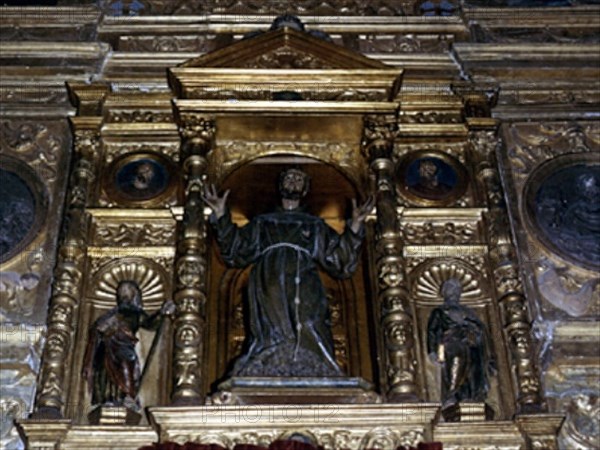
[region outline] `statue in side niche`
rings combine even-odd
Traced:
[[[441,294],[444,300],[444,304],[434,309],[431,314],[428,321],[428,353],[435,362],[442,365],[442,401],[445,408],[463,401],[484,402],[489,388],[488,376],[496,372],[496,365],[491,348],[490,338],[486,327],[471,308],[459,304],[462,288],[460,281],[452,277],[443,283],[441,289]]]
[[[257,216],[241,229],[232,223],[226,204],[229,191],[220,197],[214,186],[207,186],[203,198],[213,211],[210,219],[215,231],[222,258],[228,266],[240,268],[252,265],[248,288],[249,323],[245,351],[234,363],[230,376],[343,376],[342,372],[335,360],[326,294],[318,273],[319,267],[334,278],[349,278],[357,267],[364,230],[364,220],[373,207],[373,198],[358,207],[354,200],[352,216],[341,236],[320,218],[307,213],[299,203],[309,190],[309,176],[295,167],[281,172],[279,180],[279,188],[282,200],[281,207],[274,212]]]
[[[159,328],[161,315],[173,315],[176,305],[170,300],[165,302],[160,310],[150,315],[143,310],[141,290],[135,281],[121,281],[118,285],[116,295],[117,306],[99,317],[90,328],[83,366],[83,377],[87,380],[92,396],[92,405],[115,406],[124,406],[133,411],[140,411],[138,396],[142,374],[139,360],[135,347],[138,340],[136,334],[140,328],[155,330]]]

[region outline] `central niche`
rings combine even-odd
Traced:
[[[219,187],[219,191],[231,190],[228,202],[233,222],[240,227],[258,215],[274,211],[279,204],[278,178],[281,171],[290,167],[299,167],[311,177],[311,189],[302,203],[307,212],[321,218],[337,232],[342,232],[351,209],[351,199],[356,198],[361,201],[358,191],[347,178],[333,167],[308,158],[291,156],[273,156],[258,159],[243,166],[228,176]],[[334,279],[323,272],[318,271],[327,295],[331,330],[333,335],[335,359],[345,376],[362,378],[370,382],[374,382],[372,357],[375,353],[371,318],[373,311],[371,288],[366,282],[369,250],[369,235],[362,244],[360,262],[352,278],[341,280]],[[214,238],[209,235],[210,273],[209,298],[207,305],[207,357],[208,391],[215,391],[218,383],[226,378],[233,362],[244,350],[248,318],[247,285],[251,267],[240,269],[227,268],[222,261]]]

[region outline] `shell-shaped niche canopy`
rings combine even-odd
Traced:
[[[142,302],[145,308],[152,308],[160,306],[166,298],[167,293],[165,275],[163,270],[152,261],[140,258],[124,261],[120,260],[111,262],[104,267],[97,276],[93,296],[99,303],[108,304],[112,306],[116,306],[116,294],[118,285],[122,281],[133,281],[137,283],[142,293]]]
[[[462,284],[462,293],[461,298],[466,300],[480,298],[482,295],[482,290],[476,274],[472,268],[468,265],[458,262],[444,262],[436,263],[427,267],[420,275],[416,281],[416,285],[414,291],[417,296],[423,299],[430,300],[442,300],[440,292],[443,283],[447,280],[453,278],[457,279]]]

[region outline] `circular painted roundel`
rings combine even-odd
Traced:
[[[42,221],[46,214],[47,205],[46,190],[34,171],[27,165],[18,160],[3,156],[0,160],[0,262],[4,262],[12,258],[30,243],[37,234],[41,226]]]

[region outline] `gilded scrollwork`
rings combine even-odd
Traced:
[[[478,239],[477,225],[472,223],[423,221],[418,223],[410,222],[404,222],[401,227],[403,240],[408,244],[446,244],[450,245],[476,243]]]
[[[127,246],[159,246],[172,245],[175,240],[175,230],[171,223],[141,223],[131,222],[127,223],[119,222],[103,222],[96,225],[94,244],[101,246],[112,246],[116,245]]]
[[[183,140],[185,152],[190,152],[190,148],[209,151],[213,143],[216,131],[216,122],[214,117],[202,115],[186,115],[183,124],[180,128],[180,134]]]
[[[536,283],[540,294],[547,302],[575,317],[586,315],[597,315],[600,311],[600,278],[592,278],[588,275],[572,269],[567,265],[554,262],[549,258],[542,257],[536,261],[534,266]]]
[[[173,117],[171,112],[159,112],[147,110],[122,110],[111,112],[110,118],[112,122],[117,123],[156,123],[165,122],[169,123],[173,121]]]
[[[114,160],[127,154],[134,153],[158,153],[165,156],[174,162],[178,162],[180,154],[179,147],[179,143],[167,144],[167,145],[159,143],[151,145],[143,143],[128,143],[125,145],[106,145],[105,150],[105,161],[109,164]]]
[[[511,145],[508,149],[508,156],[511,166],[511,170],[515,175],[517,188],[521,188],[527,176],[539,165],[543,162],[567,153],[583,153],[599,151],[600,145],[600,134],[594,124],[586,123],[572,122],[568,123],[530,124],[512,124],[506,131],[506,138],[510,140]]]
[[[442,144],[438,143],[420,143],[416,144],[412,143],[406,143],[399,139],[397,139],[394,143],[393,157],[394,161],[398,161],[406,155],[417,151],[434,152],[444,153],[456,159],[462,164],[467,164],[466,155],[466,148],[465,144],[461,142],[455,143],[446,143]]]
[[[585,393],[583,392],[576,395],[571,401],[567,408],[567,416],[561,431],[560,440],[563,448],[592,448],[597,444],[600,437],[600,402],[597,394]]]
[[[13,156],[25,162],[35,171],[48,187],[48,191],[52,192],[58,176],[59,155],[63,154],[63,148],[66,143],[62,136],[64,135],[64,122],[37,122],[4,120],[0,125],[2,136],[0,140],[0,153]]]
[[[14,421],[23,418],[28,408],[24,400],[16,396],[3,395],[0,399],[0,416],[2,420],[0,420],[0,445],[3,448],[16,448],[19,438],[17,433],[13,426]]]
[[[335,89],[336,88],[327,89],[320,85],[316,87],[298,87],[294,85],[289,86],[301,96],[303,100],[308,101],[381,101],[385,99],[389,96],[389,92],[385,89],[359,89],[347,87]],[[242,90],[238,89],[216,89],[212,86],[206,87],[195,87],[189,89],[189,95],[194,98],[201,98],[207,100],[227,100],[231,99],[242,100],[272,100],[275,93],[272,87],[265,88],[261,86],[257,86],[256,88],[248,87]]]

